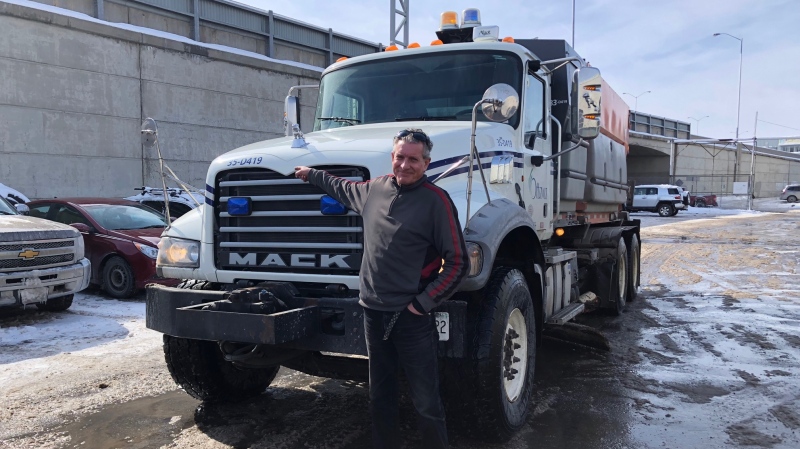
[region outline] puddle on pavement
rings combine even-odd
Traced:
[[[68,433],[71,439],[68,447],[79,447],[83,449],[103,449],[119,447],[132,448],[145,448],[158,447],[171,443],[179,432],[188,427],[194,425],[194,411],[200,403],[182,391],[177,390],[172,392],[153,397],[146,397],[119,404],[105,406],[96,413],[85,416],[75,422],[62,427],[59,431]]]

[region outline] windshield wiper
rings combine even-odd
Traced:
[[[458,118],[455,116],[423,116],[419,117],[400,117],[393,119],[396,121],[442,121],[455,120]]]
[[[361,121],[357,119],[341,117],[318,117],[317,120],[328,120],[342,123],[346,123],[350,125],[355,125],[361,123]]]

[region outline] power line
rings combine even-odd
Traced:
[[[764,120],[758,119],[759,122],[767,123],[773,125],[789,129],[800,131],[800,129],[782,125]]]

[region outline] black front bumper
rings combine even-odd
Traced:
[[[289,310],[268,314],[257,304],[238,304],[223,300],[224,291],[191,290],[152,285],[147,287],[146,304],[146,326],[150,329],[177,337],[203,340],[272,345],[283,348],[367,356],[364,336],[363,309],[356,298],[310,298],[294,297],[289,305]],[[439,350],[440,357],[463,358],[466,353],[466,318],[467,304],[462,301],[445,301],[436,312],[449,312],[449,341],[440,341]]]

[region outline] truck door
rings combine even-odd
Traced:
[[[527,210],[535,224],[537,233],[549,235],[552,230],[552,200],[553,190],[552,162],[549,161],[538,167],[534,166],[531,162],[531,156],[535,150],[539,154],[549,155],[551,150],[550,135],[550,126],[546,109],[547,92],[545,88],[546,84],[544,80],[536,75],[534,71],[529,68],[525,76],[522,106],[522,120],[523,142],[525,149],[523,153],[523,171],[521,193]]]

